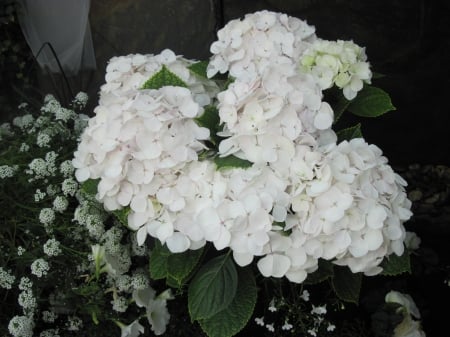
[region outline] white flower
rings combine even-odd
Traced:
[[[369,84],[372,76],[364,49],[360,47],[351,41],[329,41],[317,39],[312,44],[308,50],[301,56],[300,62],[302,71],[310,72],[314,77],[316,81],[323,90],[330,88],[333,84],[342,89],[344,95],[348,100],[352,100],[363,87],[363,83]]]
[[[143,333],[144,333],[144,327],[140,324],[138,319],[137,319],[128,325],[124,325],[124,324],[117,321],[114,322],[121,328],[121,337],[136,337]]]
[[[394,332],[394,337],[425,337],[425,334],[422,330],[420,321],[414,320],[413,317],[416,319],[420,319],[421,315],[415,303],[410,295],[401,293],[396,291],[391,291],[385,295],[385,303],[397,303],[401,305],[400,312],[403,313],[403,321],[395,327]]]
[[[48,262],[41,258],[40,258],[33,261],[30,267],[31,269],[31,273],[35,275],[39,278],[40,278],[43,276],[47,275],[50,268]]]

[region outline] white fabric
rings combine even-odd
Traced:
[[[47,67],[53,72],[60,72],[56,59],[48,46],[44,47],[40,54],[39,51],[45,42],[49,42],[53,47],[66,74],[73,75],[77,74],[81,69],[96,69],[96,63],[88,17],[90,6],[90,0],[18,0],[21,7],[20,24],[25,37],[34,55],[36,56],[41,67]]]

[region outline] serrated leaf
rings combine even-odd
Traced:
[[[341,91],[338,94],[337,101],[331,105],[334,113],[334,119],[333,124],[337,123],[341,117],[342,115],[347,109],[351,102],[344,97]]]
[[[149,260],[149,270],[151,278],[155,280],[164,279],[166,278],[168,273],[167,267],[168,257],[172,254],[165,245],[161,245],[160,241],[155,240],[155,245],[151,252]]]
[[[319,259],[318,268],[316,271],[308,275],[304,282],[306,284],[317,284],[324,281],[329,278],[333,276],[333,265],[332,263],[328,261],[323,259]]]
[[[118,219],[120,223],[126,226],[128,226],[128,214],[130,213],[131,209],[129,206],[127,206],[123,208],[118,210],[115,210],[112,212],[114,216]]]
[[[81,184],[81,191],[89,195],[94,196],[97,194],[97,190],[100,179],[88,179]]]
[[[246,326],[253,313],[257,298],[257,288],[253,274],[249,268],[239,270],[238,281],[238,286],[235,297],[228,307],[208,319],[204,319],[199,321],[201,328],[206,332],[209,337],[230,337],[235,335]]]
[[[381,275],[391,276],[395,276],[406,272],[411,274],[410,254],[406,251],[400,256],[395,255],[397,254],[392,254],[384,258],[384,259],[380,265],[383,269]]]
[[[358,116],[363,117],[377,117],[389,111],[397,109],[393,105],[391,101],[390,97],[386,92],[379,88],[371,86],[365,86],[350,103],[347,110]]]
[[[187,250],[186,252],[173,254],[169,255],[167,262],[167,272],[168,276],[172,278],[176,283],[178,288],[183,285],[190,274],[194,269],[197,265],[200,260],[203,253],[203,247],[196,250]]]
[[[165,86],[175,86],[188,88],[187,84],[179,77],[168,69],[164,64],[160,71],[159,71],[146,81],[142,87],[142,89],[159,89]]]
[[[334,275],[332,279],[332,285],[334,290],[336,294],[341,300],[358,304],[362,280],[362,273],[353,273],[348,267],[344,267],[334,266]]]
[[[216,165],[217,169],[238,168],[247,168],[253,166],[252,162],[242,159],[239,158],[233,155],[228,155],[230,156],[222,157],[218,157],[214,158],[214,162]]]
[[[345,140],[349,141],[354,138],[362,138],[361,124],[359,122],[357,125],[341,130],[336,133],[338,138],[338,142],[341,142]]]
[[[207,67],[209,62],[207,61],[201,61],[194,63],[189,66],[188,69],[195,74],[203,78],[207,79]]]
[[[190,316],[192,320],[208,319],[228,307],[235,296],[238,285],[238,275],[234,264],[228,253],[217,257],[209,261],[197,272],[194,278],[190,283],[188,290],[188,305]]]

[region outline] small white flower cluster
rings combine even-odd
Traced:
[[[229,247],[237,264],[244,266],[261,256],[256,265],[265,277],[286,277],[293,282],[300,283],[318,268],[319,259],[330,260],[339,265],[349,266],[352,271],[373,275],[382,271],[380,264],[386,255],[403,253],[406,234],[402,223],[411,217],[411,204],[404,191],[405,181],[392,170],[380,149],[358,138],[338,144],[332,126],[334,114],[329,104],[321,100],[323,85],[311,74],[299,71],[299,62],[308,50],[316,50],[314,28],[302,21],[282,14],[263,11],[248,15],[242,20],[233,20],[220,31],[218,40],[210,47],[214,54],[207,69],[209,77],[228,70],[234,81],[217,96],[222,139],[218,147],[218,155],[223,157],[233,155],[250,163],[250,167],[221,170],[209,159],[199,160],[198,152],[205,149],[210,130],[198,126],[193,119],[203,114],[203,105],[210,103],[214,86],[189,74],[187,67],[190,63],[167,50],[156,56],[133,55],[113,58],[107,68],[106,84],[102,86],[99,104],[82,137],[73,162],[78,180],[99,179],[97,198],[110,211],[128,207],[128,226],[137,232],[136,242],[141,246],[149,235],[167,245],[171,252],[180,252],[201,247],[207,242],[213,243],[217,251]],[[363,80],[369,80],[363,73],[365,61],[363,50],[351,43],[342,43],[345,51],[338,53],[343,65],[338,71],[349,72],[349,82],[339,80],[356,92]],[[189,88],[166,86],[156,90],[142,89],[144,82],[164,66],[186,82]],[[332,50],[334,45],[321,49]]]
[[[300,62],[303,71],[311,72],[322,90],[330,88],[335,85],[339,88],[343,89],[343,94],[348,100],[352,100],[363,87],[364,82],[370,84],[372,75],[364,48],[360,47],[352,41],[330,41],[317,39],[302,56]]]
[[[18,170],[18,166],[17,165],[13,166],[5,165],[1,165],[0,168],[0,179],[10,178],[13,177]]]
[[[0,287],[6,289],[11,289],[13,284],[15,281],[15,276],[8,271],[4,269],[4,268],[0,266]]]
[[[60,242],[55,239],[56,238],[52,238],[47,240],[43,247],[43,250],[46,255],[50,257],[60,255],[62,252],[61,246]]]
[[[39,278],[40,278],[48,274],[48,272],[50,269],[49,263],[45,260],[43,258],[39,258],[35,260],[34,260],[31,265],[30,267],[31,269],[31,273]]]
[[[33,335],[33,331],[35,324],[33,318],[28,316],[14,316],[10,321],[8,325],[8,329],[10,334],[15,337],[32,337]]]

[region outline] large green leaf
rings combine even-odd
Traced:
[[[333,288],[336,294],[341,300],[358,304],[362,280],[362,273],[353,273],[348,267],[344,267],[334,266],[334,275],[332,281]]]
[[[348,107],[349,111],[358,116],[365,117],[377,117],[389,111],[397,109],[393,105],[391,101],[390,97],[386,92],[379,88],[370,86],[365,86],[350,103]]]
[[[169,255],[167,262],[167,271],[168,275],[177,283],[178,288],[182,286],[188,278],[200,260],[204,249],[202,248],[195,250],[188,250],[182,253],[177,253]]]
[[[143,84],[142,89],[159,89],[165,86],[170,86],[187,87],[187,85],[182,79],[172,72],[164,65],[163,65],[160,71],[155,74]]]
[[[400,256],[395,255],[397,254],[392,254],[384,258],[384,259],[380,265],[383,269],[381,275],[394,276],[407,272],[407,273],[411,273],[410,254],[406,251]]]
[[[151,278],[156,280],[161,279],[166,279],[167,284],[172,287],[179,288],[183,286],[197,265],[201,258],[204,249],[203,248],[196,250],[188,250],[182,253],[173,253],[168,249],[166,245],[161,245],[160,241],[155,241],[155,247],[151,250],[149,267]]]
[[[167,277],[168,271],[167,265],[169,257],[172,254],[166,246],[161,244],[158,240],[155,240],[155,245],[150,254],[149,263],[149,269],[151,278],[155,280],[164,279]]]
[[[240,269],[238,276],[238,286],[235,297],[229,306],[208,319],[204,319],[199,321],[202,328],[207,334],[210,337],[230,337],[235,335],[246,326],[253,313],[257,298],[257,288],[253,274],[250,268]]]
[[[195,74],[203,78],[207,79],[207,67],[209,62],[207,61],[201,61],[194,63],[188,67],[189,70]]]
[[[340,92],[336,94],[335,103],[334,101],[331,105],[334,113],[334,124],[338,122],[342,115],[347,109],[351,102],[344,97],[341,91],[338,91]]]
[[[230,156],[222,157],[217,157],[214,159],[217,169],[242,168],[247,168],[252,166],[252,162],[242,159],[241,159],[233,155],[228,155]]]
[[[357,125],[341,130],[336,133],[338,138],[338,142],[341,142],[345,140],[349,141],[350,140],[354,138],[362,138],[361,125],[359,122]]]
[[[230,258],[230,254],[224,254],[209,261],[197,272],[194,278],[190,283],[188,290],[188,302],[189,312],[192,320],[208,319],[229,306],[231,302],[235,297],[238,284],[238,278],[236,269],[232,259]]]

